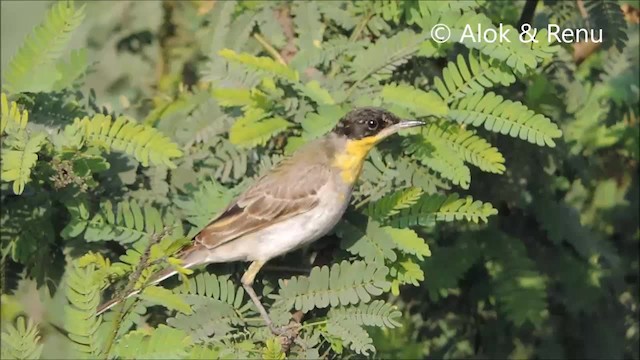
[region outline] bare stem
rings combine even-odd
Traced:
[[[125,302],[122,300],[125,300],[128,294],[132,292],[141,275],[143,270],[149,266],[150,250],[152,246],[160,241],[167,233],[167,229],[165,229],[159,234],[153,234],[133,273],[131,275],[125,289],[118,294],[117,298],[119,303],[115,310],[115,317],[112,329],[107,340],[104,354],[106,359],[109,359],[109,355],[123,319],[123,315]]]
[[[258,33],[254,33],[253,37],[257,40],[268,53],[277,61],[283,65],[288,65],[280,54],[263,36]]]

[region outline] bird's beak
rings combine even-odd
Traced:
[[[398,123],[388,127],[379,132],[378,138],[383,139],[391,135],[396,133],[401,130],[404,129],[420,126],[427,124],[423,121],[417,120],[403,120]]]

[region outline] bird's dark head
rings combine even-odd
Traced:
[[[383,109],[374,107],[361,107],[353,110],[346,114],[339,122],[334,129],[334,133],[346,137],[351,140],[375,139],[377,142],[395,133],[401,129],[411,127],[424,125],[424,122],[415,120],[402,120],[392,113]]]

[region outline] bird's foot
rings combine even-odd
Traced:
[[[278,336],[295,337],[299,332],[300,328],[300,324],[296,322],[291,322],[290,324],[283,326],[279,327],[272,324],[269,325],[269,328],[274,335]]]
[[[282,347],[285,352],[289,349],[297,337],[300,331],[301,326],[300,323],[292,321],[287,325],[280,327],[270,324],[269,328],[274,335],[279,336]]]

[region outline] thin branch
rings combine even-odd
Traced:
[[[107,340],[104,354],[106,359],[109,359],[109,355],[123,319],[125,300],[128,294],[132,292],[144,269],[148,268],[149,264],[150,251],[151,247],[160,241],[166,235],[168,231],[166,227],[160,234],[153,234],[134,271],[129,278],[127,285],[124,290],[120,292],[116,298],[119,302],[115,311],[115,319],[111,331]]]
[[[527,0],[524,7],[520,18],[518,22],[518,29],[520,29],[522,25],[526,23],[530,25],[533,20],[533,19],[538,1],[539,0]]]
[[[280,54],[263,36],[258,33],[254,33],[253,36],[262,46],[274,59],[283,65],[287,65],[286,61],[284,59]]]

